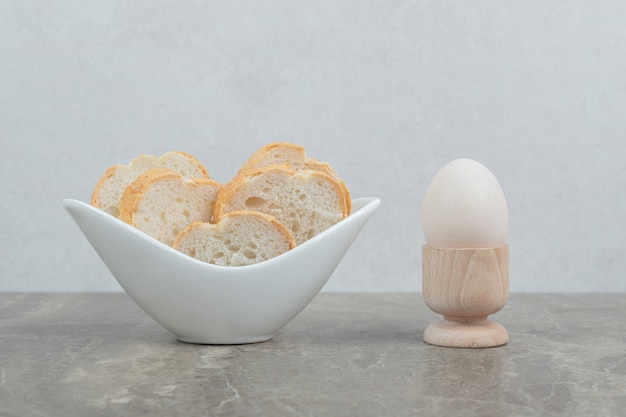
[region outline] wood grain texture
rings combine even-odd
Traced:
[[[440,346],[466,348],[479,348],[499,346],[508,342],[508,333],[504,327],[487,319],[488,316],[501,310],[506,303],[509,293],[509,250],[508,245],[496,248],[470,248],[466,249],[446,248],[437,248],[423,245],[423,294],[425,302],[431,310],[444,316],[444,320],[434,323],[427,327],[424,333],[424,339],[427,343]]]

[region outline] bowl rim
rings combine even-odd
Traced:
[[[217,265],[202,261],[192,257],[171,247],[142,231],[128,224],[106,212],[92,205],[76,199],[68,198],[61,200],[65,208],[77,208],[83,210],[88,210],[101,216],[107,216],[108,220],[127,231],[174,255],[190,263],[216,271],[233,271],[233,269],[241,272],[262,267],[268,267],[275,263],[295,255],[296,257],[299,252],[306,250],[308,246],[315,244],[318,241],[324,239],[335,230],[356,217],[364,215],[373,211],[381,204],[381,199],[377,197],[361,197],[352,199],[353,210],[348,216],[306,241],[284,253],[267,260],[253,264],[240,266],[229,266]]]

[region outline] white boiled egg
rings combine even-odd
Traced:
[[[457,159],[447,164],[434,176],[425,193],[422,210],[422,226],[426,243],[431,246],[441,248],[483,248],[498,247],[505,244],[508,228],[508,209],[504,194],[499,183],[491,171],[479,162],[469,159]]]

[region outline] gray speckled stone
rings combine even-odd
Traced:
[[[132,416],[139,415],[196,416],[431,416],[558,416],[625,416],[626,408],[626,295],[512,295],[505,309],[493,317],[509,330],[511,341],[503,347],[480,350],[461,350],[435,347],[422,343],[423,328],[439,317],[426,308],[419,295],[322,294],[272,340],[258,344],[231,346],[206,346],[181,343],[142,312],[125,294],[0,294],[0,416]]]

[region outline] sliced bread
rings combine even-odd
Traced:
[[[235,211],[223,215],[217,224],[194,222],[177,237],[173,244],[173,248],[199,260],[213,264],[224,266],[239,266],[250,265],[270,259],[290,250],[295,246],[294,238],[284,225],[277,221],[274,217],[255,211]]]
[[[275,165],[286,165],[295,170],[313,170],[323,172],[335,178],[342,183],[342,187],[344,191],[349,213],[351,209],[351,200],[348,188],[329,163],[307,156],[305,148],[302,146],[286,142],[275,142],[263,146],[250,156],[250,157],[243,165],[239,171],[239,174],[265,167]]]
[[[96,185],[92,193],[91,204],[116,217],[119,217],[119,206],[122,195],[127,186],[135,180],[143,173],[154,168],[167,168],[179,173],[185,177],[190,178],[210,178],[206,168],[193,156],[183,152],[175,151],[170,151],[159,157],[151,155],[141,155],[135,158],[127,165],[115,165],[107,169]]]
[[[195,221],[209,222],[212,218],[214,202],[222,186],[213,180],[205,178],[187,178],[176,172],[166,168],[154,168],[143,173],[126,188],[119,203],[120,219],[166,244],[171,245],[180,232]]]
[[[333,225],[350,214],[345,195],[344,185],[331,175],[316,170],[294,170],[285,166],[270,166],[255,170],[242,172],[222,188],[215,202],[214,221],[218,223],[222,216],[229,212],[240,210],[253,210],[272,215],[289,229],[298,244],[302,243]]]

